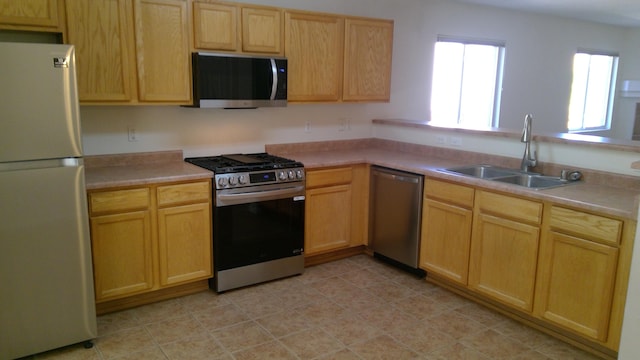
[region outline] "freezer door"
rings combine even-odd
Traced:
[[[82,151],[76,83],[74,49],[73,45],[48,44],[0,43],[0,128],[0,162],[58,158],[82,156]]]
[[[29,162],[23,166],[14,163],[9,170],[7,164],[0,164],[0,263],[0,359],[12,359],[92,339],[97,336],[89,231],[83,165],[78,158],[45,162]]]

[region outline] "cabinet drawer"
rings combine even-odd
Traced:
[[[140,188],[138,189],[132,189],[92,193],[89,194],[90,210],[92,214],[96,213],[116,211],[121,211],[143,209],[148,207],[150,203],[149,188]]]
[[[427,178],[425,181],[425,189],[424,187],[425,196],[442,200],[446,202],[455,204],[469,208],[473,206],[474,196],[474,189],[469,187],[445,182]]]
[[[318,170],[309,171],[307,174],[306,185],[307,188],[311,188],[339,184],[344,184],[351,183],[352,179],[352,167],[345,167],[343,168],[338,168]]]
[[[210,197],[210,191],[211,187],[209,182],[198,182],[194,183],[190,183],[162,186],[157,187],[157,196],[158,206],[162,206],[188,202],[194,202],[209,201]]]
[[[500,215],[504,217],[523,221],[531,223],[539,224],[541,221],[543,205],[536,202],[518,198],[482,191],[477,191],[476,196],[476,200],[481,210],[487,212]]]
[[[564,230],[568,232],[582,236],[586,238],[595,240],[615,245],[618,244],[622,231],[622,221],[582,212],[555,206],[551,207],[551,218],[550,223],[551,227]]]

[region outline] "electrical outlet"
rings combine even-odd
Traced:
[[[340,118],[339,121],[339,125],[338,130],[341,131],[345,131],[347,126],[347,119],[343,118]]]
[[[450,137],[450,143],[452,146],[459,147],[462,145],[462,141],[460,137]]]
[[[436,135],[436,143],[444,145],[446,142],[446,137],[443,135]]]
[[[138,135],[136,129],[133,127],[128,127],[128,141],[131,142],[137,142],[138,140]]]
[[[311,130],[311,125],[310,120],[306,120],[305,122],[305,126],[304,131],[306,132],[310,132]]]

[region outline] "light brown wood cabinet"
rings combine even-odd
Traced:
[[[186,0],[66,0],[67,18],[67,42],[76,46],[78,89],[81,103],[122,103],[129,104],[144,103],[189,104],[191,97],[191,85],[188,4]]]
[[[364,165],[308,170],[306,176],[305,227],[305,255],[311,255],[365,244],[367,237],[368,195],[368,167]]]
[[[540,226],[543,205],[537,202],[481,190],[476,190],[469,268],[469,287],[477,292],[507,305],[530,313],[533,308],[534,290],[537,265]]]
[[[422,217],[422,224],[420,254],[420,268],[462,285],[467,286],[471,233],[473,216],[474,188],[426,178],[424,186],[424,199]]]
[[[64,15],[63,2],[60,0],[0,0],[0,28],[8,29],[41,31],[60,32],[64,32]]]
[[[116,190],[90,191],[88,195],[90,214],[92,253],[94,261],[94,278],[97,303],[118,299],[167,287],[209,278],[212,274],[211,205],[210,180],[164,185],[154,185]]]
[[[606,342],[610,323],[619,252],[618,245],[622,235],[623,221],[557,206],[550,206],[549,222],[545,226],[541,244],[535,310],[536,315],[549,322],[593,339]]]
[[[393,21],[387,20],[346,17],[337,15],[290,11],[285,11],[285,53],[289,61],[289,101],[296,102],[389,101],[390,97],[391,63],[393,38]]]
[[[345,18],[345,25],[344,81],[343,86],[343,101],[390,101],[391,66],[392,60],[393,30],[394,23],[390,20],[365,19]]]
[[[193,2],[194,45],[196,49],[227,51],[249,53],[283,54],[282,40],[283,36],[283,23],[282,10],[277,8],[251,6],[243,4],[198,2]]]
[[[337,16],[303,12],[285,11],[285,53],[288,59],[288,100],[305,102],[320,101],[339,101],[342,95],[344,37],[344,18]]]

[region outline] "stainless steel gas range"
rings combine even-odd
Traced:
[[[265,153],[233,154],[219,156],[186,158],[185,161],[214,172],[213,192],[215,194],[212,212],[213,220],[214,277],[210,282],[210,287],[219,292],[284,277],[300,274],[304,271],[304,227],[305,173],[303,163]]]

